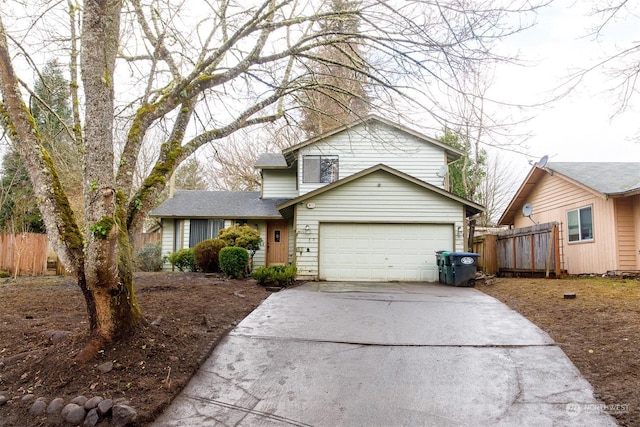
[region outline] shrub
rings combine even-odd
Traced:
[[[269,285],[278,286],[289,286],[293,283],[297,274],[297,268],[292,265],[285,266],[283,265],[275,265],[267,267],[263,266],[257,268],[253,273],[253,277],[259,282],[257,283],[263,286]]]
[[[243,277],[246,273],[249,262],[249,254],[246,249],[239,247],[232,247],[228,246],[220,250],[219,258],[220,268],[225,275],[234,278]]]
[[[227,245],[225,241],[221,239],[208,239],[198,243],[194,248],[195,263],[199,269],[207,273],[210,272],[220,272],[219,261],[219,251]]]
[[[162,259],[160,242],[157,244],[147,244],[136,252],[135,259],[135,264],[138,270],[147,272],[160,271],[163,263]]]
[[[228,246],[234,246],[243,248],[250,252],[251,258],[259,248],[262,241],[258,230],[256,230],[250,226],[245,224],[244,226],[236,225],[220,230],[218,237],[226,242]]]
[[[198,270],[197,269],[195,262],[194,252],[192,248],[184,248],[186,249],[181,249],[168,255],[167,260],[176,268],[180,271],[190,271],[194,272]]]
[[[9,272],[2,270],[0,270],[0,278],[7,278],[11,277],[11,274]]]

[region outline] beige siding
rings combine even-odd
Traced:
[[[327,184],[309,183],[303,183],[303,156],[308,155],[337,155],[339,163],[339,179],[344,178],[381,163],[438,187],[444,189],[444,178],[436,176],[440,167],[446,164],[446,155],[444,149],[407,134],[402,133],[385,125],[365,126],[361,125],[300,149],[298,156],[298,169],[299,195],[305,194]]]
[[[618,269],[623,270],[634,270],[637,268],[636,257],[636,237],[633,212],[633,204],[631,198],[623,198],[619,199],[615,199],[616,231],[618,258],[619,262]]]
[[[161,221],[162,228],[161,247],[161,253],[163,257],[168,255],[174,251],[174,220],[172,219],[163,218]],[[171,264],[168,261],[163,264],[163,270],[171,270],[172,268]]]
[[[298,196],[296,185],[296,172],[292,169],[285,170],[262,170],[262,198],[293,198]]]
[[[561,239],[563,267],[571,274],[594,273],[604,273],[617,267],[616,257],[617,253],[616,240],[616,234],[614,228],[614,204],[612,200],[593,192],[573,184],[562,178],[555,176],[545,175],[530,195],[526,202],[531,204],[533,208],[533,213],[530,218],[519,215],[513,220],[516,228],[533,225],[532,219],[537,223],[560,222],[562,232]],[[592,205],[594,236],[592,241],[584,242],[568,243],[567,216],[567,211]]]
[[[296,206],[295,247],[295,255],[299,278],[318,278],[318,256],[319,224],[323,222],[364,223],[395,223],[452,224],[453,230],[463,226],[464,214],[460,204],[450,199],[382,171],[379,171],[304,201]],[[445,250],[463,250],[463,242],[461,238],[455,238],[454,248],[441,248]]]
[[[189,240],[190,224],[189,220],[184,219],[162,218],[162,255],[165,256],[180,249],[189,247]],[[176,226],[180,228],[181,233],[178,237],[182,237],[182,241],[174,242],[176,235]],[[163,265],[163,269],[167,270],[171,270],[172,268],[171,264],[166,261]]]
[[[262,242],[260,245],[260,249],[255,253],[253,260],[253,266],[254,268],[265,265],[265,249],[266,229],[266,222],[263,220],[251,219],[253,220],[248,220],[248,225],[255,228],[259,231]],[[228,221],[225,221],[225,227],[227,226],[226,223]]]
[[[635,236],[635,244],[636,266],[636,270],[640,270],[640,194],[635,196],[631,197],[633,209],[633,213]]]

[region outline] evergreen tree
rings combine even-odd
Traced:
[[[55,59],[47,63],[34,87],[34,96],[31,97],[30,104],[31,113],[42,135],[43,145],[51,155],[54,162],[58,167],[62,185],[75,197],[71,197],[72,201],[81,202],[82,185],[80,181],[81,172],[80,155],[74,148],[66,129],[71,121],[69,83],[65,78],[62,68]],[[0,208],[0,229],[9,232],[18,232],[25,231],[39,233],[45,233],[44,223],[36,202],[32,186],[24,166],[17,153],[13,148],[9,148],[2,161],[1,187],[5,193]]]
[[[183,162],[183,164],[177,169],[175,179],[176,188],[186,190],[207,190],[207,185],[206,181],[204,178],[204,173],[203,168],[197,158],[191,157]]]
[[[303,92],[298,101],[302,107],[301,127],[308,137],[315,136],[366,115],[369,109],[369,101],[366,91],[366,82],[364,76],[366,72],[366,62],[363,57],[361,41],[359,37],[359,19],[356,12],[359,8],[359,2],[351,0],[331,0],[330,9],[320,26],[326,42],[316,51],[309,69],[310,74],[304,84],[309,88]]]
[[[468,138],[446,129],[444,135],[439,138],[444,143],[463,152],[463,156],[455,162],[449,165],[449,191],[456,195],[478,203],[482,202],[481,187],[482,180],[486,177],[486,162],[487,154],[485,150],[472,145]]]
[[[45,233],[44,224],[40,212],[36,204],[30,180],[24,167],[16,151],[11,148],[5,154],[2,163],[2,174],[0,186],[3,190],[3,194],[2,203],[0,207],[0,230],[8,233],[28,231],[26,232]]]
[[[457,134],[446,128],[444,135],[439,139],[443,142],[462,151],[463,155],[460,159],[449,165],[449,191],[456,195],[481,204],[484,198],[481,192],[483,182],[486,178],[486,162],[487,154],[485,150],[480,148],[478,143],[472,143],[467,135]],[[468,220],[468,233],[466,245],[467,250],[473,250],[473,240],[477,219],[473,217]]]

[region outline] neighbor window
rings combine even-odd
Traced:
[[[308,183],[330,183],[338,180],[338,156],[328,156],[310,155],[303,157],[303,182]]]
[[[591,206],[573,210],[568,212],[568,222],[569,242],[578,242],[593,239],[593,229],[592,208]]]
[[[201,241],[213,238],[217,238],[219,232],[224,226],[224,220],[220,219],[191,219],[190,222],[189,247],[193,247]]]

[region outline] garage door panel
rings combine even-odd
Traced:
[[[360,224],[321,223],[320,228],[320,239],[319,258],[320,278],[324,280],[402,281],[437,281],[438,275],[435,254],[436,250],[453,250],[453,225],[433,224]]]

